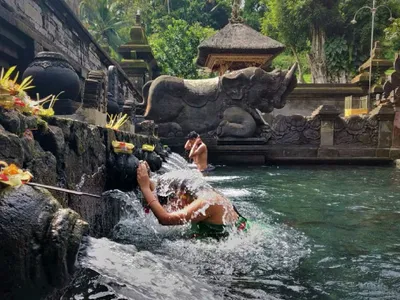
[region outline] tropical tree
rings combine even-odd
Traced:
[[[183,20],[171,19],[169,25],[165,28],[155,28],[155,33],[148,38],[155,57],[163,70],[163,73],[184,78],[199,78],[199,73],[195,63],[195,59],[197,55],[197,48],[201,41],[215,33],[214,29],[207,27],[203,27],[198,23],[191,25],[187,22]]]
[[[387,42],[391,43],[392,49],[395,49],[395,51],[400,51],[400,18],[396,18],[391,25],[385,29],[385,34]]]
[[[302,49],[305,42],[313,82],[317,83],[334,82],[346,82],[360,65],[369,55],[370,50],[371,22],[371,12],[366,9],[359,12],[357,16],[357,24],[352,25],[351,21],[359,8],[372,4],[372,0],[294,0],[264,0],[267,8],[263,21],[262,30],[271,35],[275,34],[286,44],[291,48],[294,44],[298,48]],[[384,30],[388,23],[389,13],[387,9],[381,9],[376,12],[375,29],[375,40],[383,39]],[[382,0],[380,4],[389,6],[395,15],[399,14],[400,6],[397,0]]]
[[[262,33],[275,38],[284,43],[291,51],[298,65],[298,80],[302,83],[304,82],[303,69],[303,63],[300,59],[299,54],[300,51],[304,51],[307,47],[307,43],[308,37],[307,33],[308,27],[305,23],[298,20],[301,18],[282,18],[282,16],[289,16],[292,12],[286,0],[271,0],[266,2],[268,6],[268,10],[266,11],[261,23],[262,25]]]
[[[247,0],[244,2],[243,11],[243,17],[245,21],[246,24],[250,26],[254,29],[258,31],[262,30],[261,29],[261,19],[263,18],[264,14],[266,11],[266,7],[265,3],[261,0]]]
[[[117,57],[117,48],[121,45],[122,41],[118,31],[122,28],[127,25],[124,11],[117,1],[109,0],[82,0],[80,4],[80,18],[85,26],[99,44],[109,52],[113,57]]]

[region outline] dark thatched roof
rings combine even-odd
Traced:
[[[282,52],[285,48],[285,46],[279,42],[261,34],[247,25],[242,23],[230,23],[214,35],[200,43],[198,49],[199,51],[197,60],[197,64],[204,67],[209,54],[223,53],[240,54],[271,54],[275,56]]]

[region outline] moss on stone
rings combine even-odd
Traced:
[[[47,132],[49,128],[48,127],[48,123],[44,120],[40,118],[37,118],[37,130],[40,132]]]

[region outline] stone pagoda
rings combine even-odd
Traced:
[[[359,85],[368,94],[374,95],[383,93],[383,84],[386,77],[385,72],[393,66],[393,62],[384,58],[382,49],[381,49],[379,41],[376,41],[373,49],[371,57],[359,67],[359,74],[351,80],[351,82]],[[372,64],[372,75],[371,91],[368,91],[369,87],[369,71]]]
[[[241,0],[235,0],[232,9],[232,16],[228,24],[214,35],[201,43],[198,48],[199,51],[197,61],[198,66],[206,67],[221,75],[228,71],[241,69],[252,66],[264,68],[268,67],[272,60],[284,50],[285,46],[279,42],[261,34],[244,23],[243,19],[239,16],[240,4]]]
[[[130,32],[131,41],[121,46],[118,50],[118,52],[123,58],[120,65],[131,80],[136,88],[140,91],[146,82],[154,79],[160,75],[160,70],[153,55],[145,33],[145,31],[141,23],[140,11],[138,11],[136,15],[136,21]]]

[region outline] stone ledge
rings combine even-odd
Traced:
[[[218,138],[217,141],[217,145],[261,145],[266,144],[267,140],[264,138]]]

